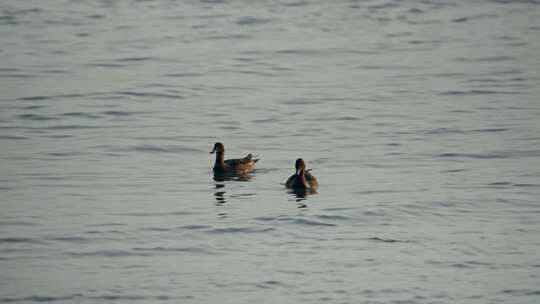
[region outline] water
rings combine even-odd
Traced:
[[[64,302],[181,303],[531,303],[540,302],[540,240],[540,7],[537,1],[49,1],[4,1],[0,6],[0,208],[0,303]],[[251,180],[214,182],[211,171],[213,156],[208,153],[216,141],[224,142],[228,159],[253,153],[262,158]],[[302,197],[283,189],[297,157],[302,157],[322,185],[317,193]]]

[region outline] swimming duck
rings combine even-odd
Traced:
[[[215,143],[213,150],[210,153],[216,152],[216,158],[215,163],[213,169],[214,174],[245,174],[251,172],[255,169],[255,165],[258,160],[253,158],[252,154],[249,154],[243,158],[239,159],[232,159],[224,160],[224,154],[225,150],[223,144],[219,142]]]
[[[316,178],[309,172],[305,168],[305,164],[302,158],[296,159],[295,167],[296,173],[287,180],[285,184],[287,188],[300,189],[314,189],[318,187],[318,182]]]

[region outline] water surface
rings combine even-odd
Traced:
[[[537,1],[140,1],[49,1],[10,1],[0,4],[0,263],[0,303],[66,302],[177,303],[532,303],[540,301],[540,220],[540,39],[540,7]],[[225,143],[227,158],[254,153],[262,159],[250,180],[214,181],[211,170],[213,156],[208,153],[217,140]],[[301,156],[322,185],[316,194],[304,195],[288,192],[283,185]]]

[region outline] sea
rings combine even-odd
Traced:
[[[0,1],[0,303],[334,303],[338,304],[493,303],[540,303],[540,0],[182,0],[88,0]],[[225,144],[225,158],[239,158],[251,153],[259,158],[255,172],[243,177],[213,178],[214,154],[209,153],[217,141]],[[284,184],[301,157],[321,185],[316,191],[289,191]]]

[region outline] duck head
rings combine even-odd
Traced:
[[[224,145],[222,143],[218,142],[217,141],[214,145],[213,150],[209,153],[213,153],[215,152],[220,153],[224,153]]]

